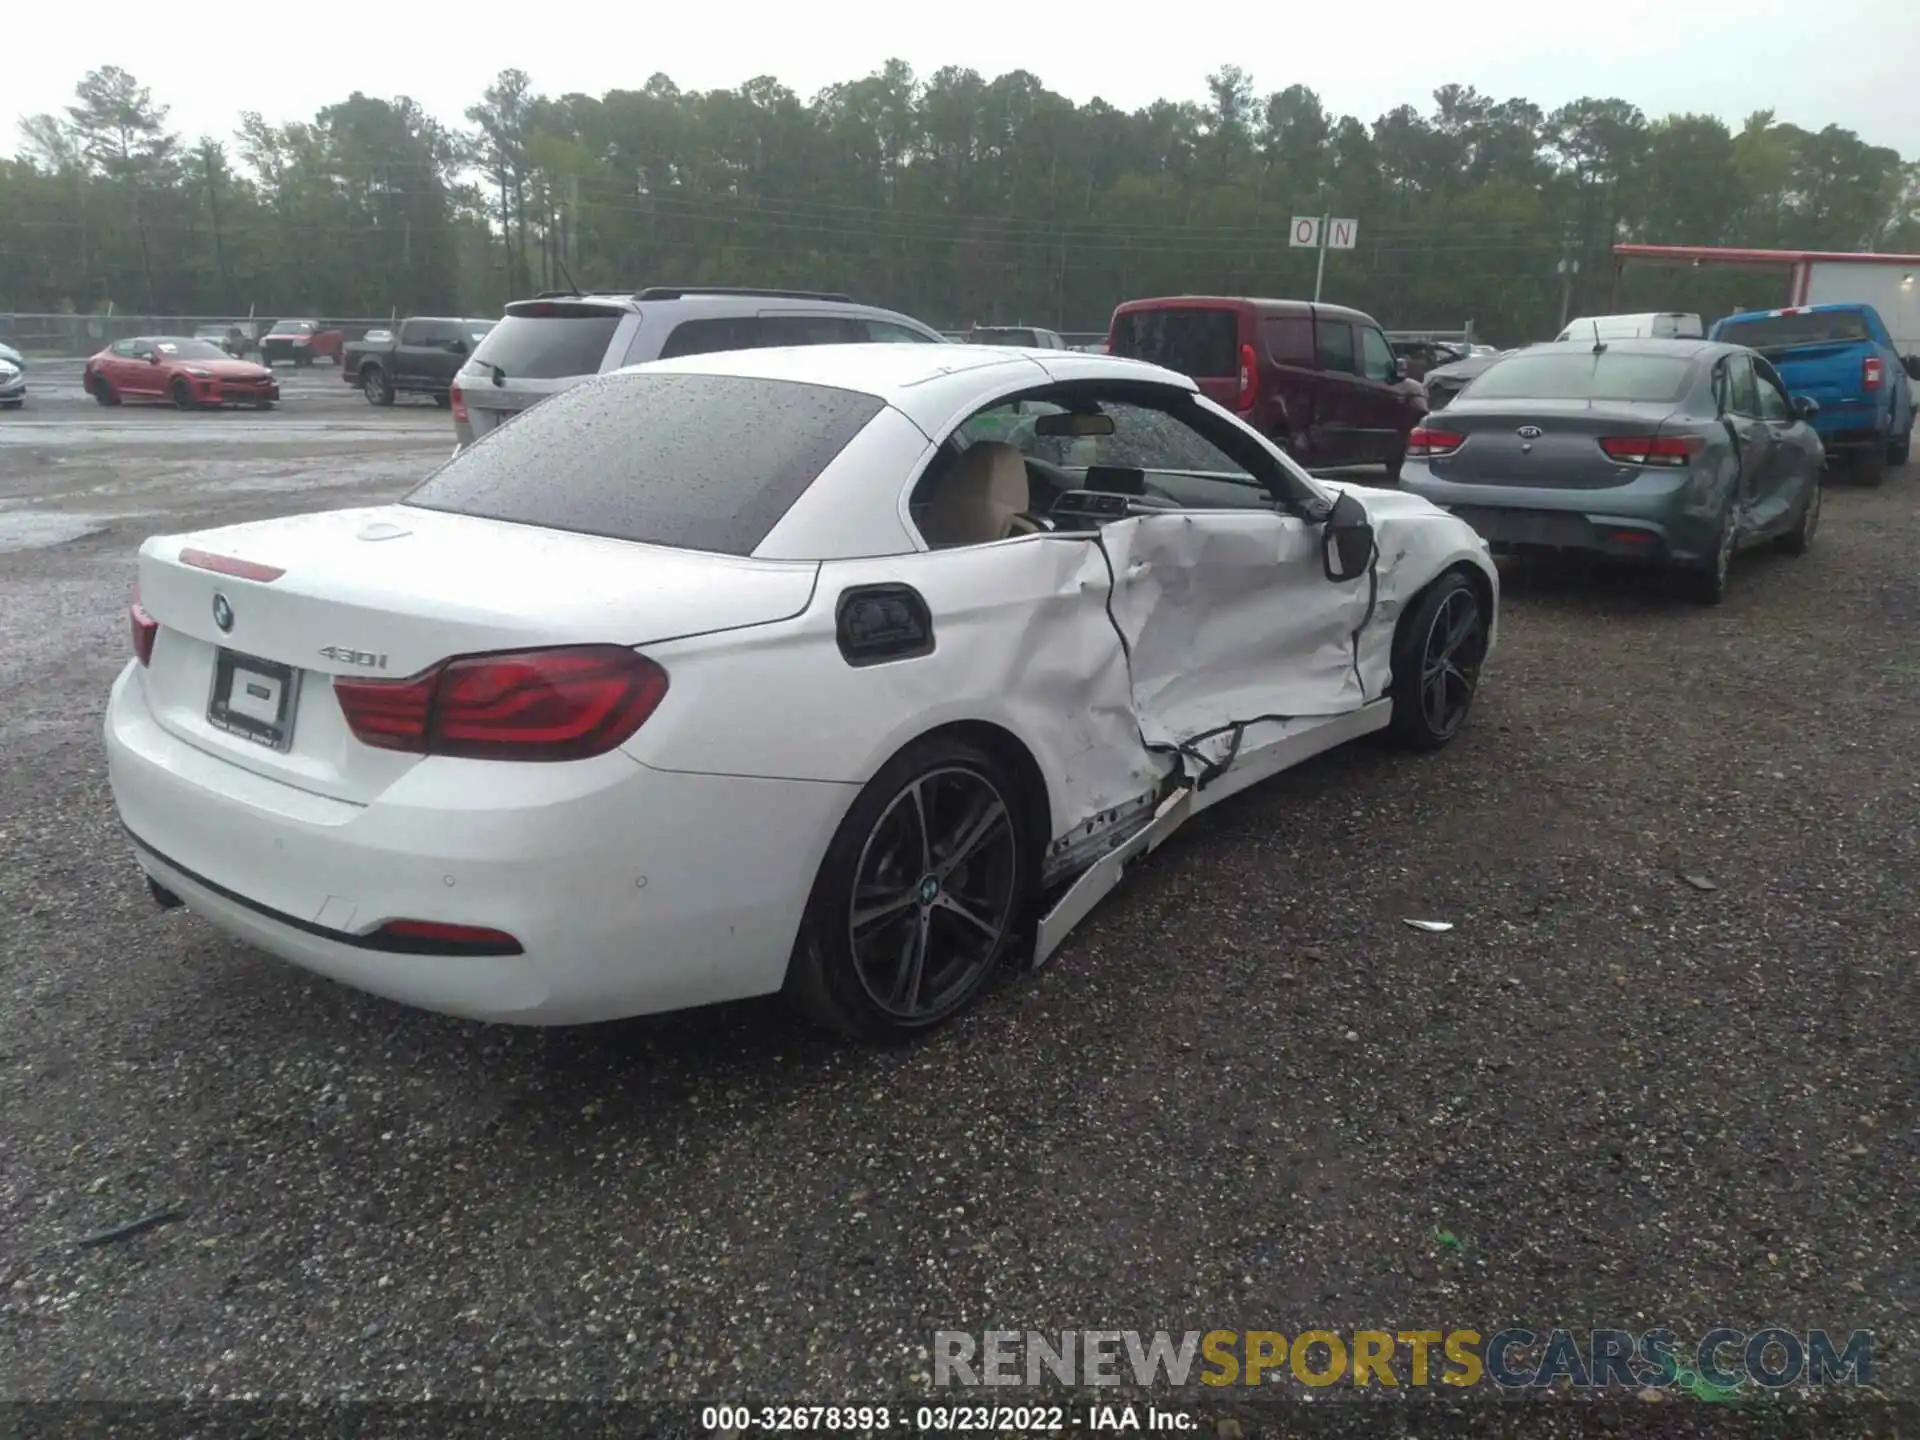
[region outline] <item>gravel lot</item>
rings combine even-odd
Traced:
[[[79,396],[76,372],[0,423],[0,1323],[0,1391],[18,1398],[273,1394],[808,1399],[924,1397],[933,1329],[1498,1327],[1502,1324],[1873,1329],[1878,1387],[1910,1397],[1920,1299],[1914,874],[1920,773],[1920,473],[1871,492],[1833,485],[1813,555],[1745,560],[1723,609],[1691,609],[1630,574],[1510,580],[1504,644],[1469,733],[1427,760],[1356,746],[1205,815],[1087,923],[1041,977],[1005,983],[972,1015],[916,1048],[869,1052],[814,1040],[759,1004],[567,1032],[497,1030],[409,1012],[281,966],[147,900],[112,813],[98,737],[102,700],[126,650],[123,608],[144,534],[396,495],[451,447],[444,412],[370,409],[326,370],[295,378],[272,416],[97,411]],[[79,1250],[78,1236],[172,1205],[185,1216],[132,1240]],[[1405,916],[1452,920],[1451,934],[1416,933]]]

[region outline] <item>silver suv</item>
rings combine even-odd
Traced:
[[[459,446],[469,445],[519,412],[594,375],[651,360],[717,351],[833,343],[950,343],[941,334],[904,315],[855,303],[846,295],[814,292],[710,287],[651,287],[632,295],[544,292],[533,300],[513,302],[458,373],[450,396]]]

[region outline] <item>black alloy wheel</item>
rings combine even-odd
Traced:
[[[1402,744],[1417,750],[1436,750],[1454,738],[1465,725],[1472,708],[1488,646],[1489,623],[1478,591],[1460,570],[1450,570],[1430,585],[1410,608],[1397,630],[1392,661],[1392,716],[1389,733]]]
[[[956,1014],[977,995],[1007,951],[1025,916],[1036,849],[1014,778],[998,758],[958,738],[936,736],[909,747],[882,769],[850,808],[823,861],[788,978],[787,997],[815,1021],[856,1038],[899,1039],[927,1031]]]

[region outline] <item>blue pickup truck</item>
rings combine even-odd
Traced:
[[[1866,484],[1879,484],[1887,467],[1908,462],[1916,411],[1912,383],[1882,318],[1872,306],[1852,302],[1734,314],[1715,323],[1709,339],[1747,346],[1771,360],[1793,397],[1810,397],[1819,408],[1809,419],[1830,456],[1844,452],[1851,460],[1855,477]]]

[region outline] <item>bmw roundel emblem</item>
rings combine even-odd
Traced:
[[[213,617],[216,625],[223,632],[230,632],[234,623],[234,612],[230,602],[224,594],[216,592],[213,597],[212,603]]]

